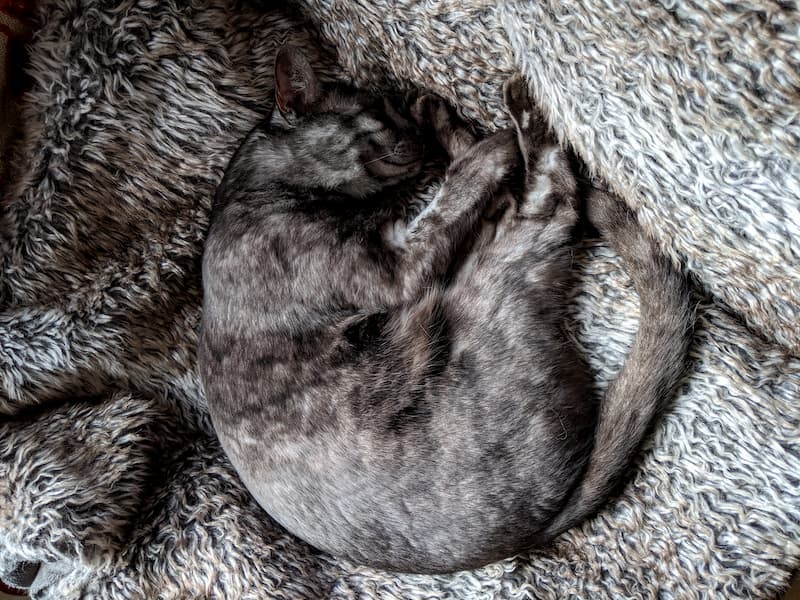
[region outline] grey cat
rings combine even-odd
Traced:
[[[570,278],[572,231],[577,219],[575,180],[565,157],[534,108],[523,80],[511,79],[504,88],[507,108],[516,126],[478,141],[441,100],[429,94],[408,102],[371,96],[341,84],[321,84],[300,51],[285,46],[276,56],[276,107],[270,118],[251,132],[232,160],[218,191],[203,259],[204,302],[199,360],[211,415],[222,444],[246,486],[274,520],[314,546],[358,563],[404,572],[446,572],[483,565],[545,543],[595,512],[618,484],[655,415],[673,390],[683,371],[693,321],[686,282],[639,229],[634,216],[618,201],[598,190],[589,198],[589,216],[624,260],[641,298],[641,326],[627,362],[598,408],[591,396],[588,374],[563,329]],[[450,160],[443,187],[429,206],[409,219],[390,187],[419,175],[425,144],[421,130],[432,131]]]

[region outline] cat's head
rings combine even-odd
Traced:
[[[403,97],[376,96],[343,84],[331,84],[320,82],[307,59],[297,47],[283,46],[277,53],[275,63],[276,91],[276,106],[271,119],[272,124],[295,132],[295,151],[303,153],[305,166],[312,162],[319,167],[318,179],[315,184],[363,197],[417,175],[422,167],[424,149],[420,130],[409,114],[410,95]]]

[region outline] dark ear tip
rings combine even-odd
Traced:
[[[284,56],[295,51],[295,47],[290,44],[284,44],[279,47],[276,53],[276,57]]]
[[[287,60],[296,61],[299,59],[307,62],[304,52],[299,47],[289,43],[285,43],[279,48],[276,54],[276,62]]]

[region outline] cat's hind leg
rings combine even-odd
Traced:
[[[549,131],[542,114],[533,100],[528,83],[523,77],[517,75],[509,79],[504,86],[504,98],[507,110],[514,123],[519,145],[525,168],[524,192],[519,204],[520,215],[526,217],[552,219],[570,227],[577,221],[576,202],[577,183],[566,155]]]
[[[521,260],[540,269],[544,265],[564,264],[571,255],[572,232],[578,218],[576,196],[577,184],[567,157],[556,141],[549,133],[541,114],[534,103],[527,82],[517,75],[504,85],[504,94],[507,110],[515,125],[514,131],[524,165],[523,185],[521,191],[514,200],[508,203],[511,207],[497,224],[496,234],[486,247],[478,246],[470,262],[485,261],[507,264]]]

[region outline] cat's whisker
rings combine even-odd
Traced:
[[[395,150],[391,152],[384,155],[371,160],[364,163],[364,165],[368,165],[381,160],[395,156],[397,154]]]

